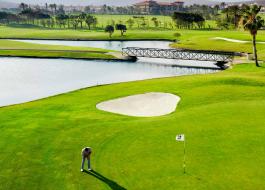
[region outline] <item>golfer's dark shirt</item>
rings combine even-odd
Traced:
[[[82,149],[81,155],[86,158],[89,159],[90,159],[90,154],[91,156],[92,151],[90,147],[87,147],[87,151],[86,149],[85,151],[86,148]]]

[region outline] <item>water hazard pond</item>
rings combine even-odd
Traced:
[[[202,74],[216,72],[216,70],[208,69],[203,69],[187,68],[167,66],[168,63],[177,62],[177,63],[190,64],[191,61],[170,60],[150,59],[141,59],[135,63],[127,62],[97,61],[62,59],[43,59],[21,58],[6,58],[2,57],[0,60],[0,106],[4,106],[27,102],[83,88],[102,84],[106,84],[156,78],[185,75]],[[74,45],[105,48],[118,50],[122,47],[132,46],[165,48],[169,46],[169,42],[150,41],[150,42],[121,42],[96,42],[54,41],[36,41],[33,43],[41,43],[67,45]]]

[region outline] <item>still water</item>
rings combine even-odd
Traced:
[[[105,49],[121,51],[123,49],[121,48],[132,47],[153,48],[169,49],[171,47],[169,46],[171,42],[167,41],[70,41],[50,40],[14,40],[17,41],[31,43],[41,44],[52,45],[58,45],[73,46],[90,47],[101,48]]]
[[[169,66],[171,64],[169,60],[157,59],[139,59],[136,63],[126,62],[100,61],[90,60],[52,59],[11,58],[10,58],[0,58],[0,106],[4,106],[22,103],[39,99],[83,88],[97,85],[140,80],[156,78],[176,76],[198,74],[204,74],[218,71],[217,70],[209,69],[186,68]],[[91,47],[91,42],[81,42],[59,41],[57,43],[70,43],[61,45],[74,45],[72,43],[80,45],[85,44]],[[122,42],[116,42],[107,49],[114,49],[118,50],[117,47],[129,46],[131,42],[124,44],[118,44]],[[171,60],[175,63],[184,64],[198,64],[198,62],[190,61]],[[162,47],[161,42],[148,42],[146,46],[158,44]],[[103,45],[109,44],[109,42],[102,42]],[[43,43],[49,43],[46,41],[40,41]],[[147,43],[145,42],[134,42],[137,43]],[[199,63],[203,65],[207,63]],[[133,44],[132,45],[137,46],[137,44]],[[99,46],[95,41],[94,43]]]

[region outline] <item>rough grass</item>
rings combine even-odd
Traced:
[[[253,189],[260,190],[265,188],[264,178],[265,162],[265,131],[264,127],[265,103],[265,67],[257,68],[253,65],[244,64],[217,74],[178,77],[117,84],[90,88],[29,103],[0,109],[0,189],[94,189],[169,189]],[[121,116],[100,111],[95,108],[96,104],[102,101],[133,94],[148,92],[152,91],[172,93],[181,96],[182,100],[176,112],[170,115],[156,118],[140,118]],[[92,166],[97,173],[92,174],[80,173],[80,150],[85,146],[93,147]],[[182,174],[183,143],[175,141],[175,134],[185,133],[187,141],[187,175]]]

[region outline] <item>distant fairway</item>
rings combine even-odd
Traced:
[[[145,26],[148,28],[150,28],[163,29],[163,28],[175,30],[175,24],[171,17],[171,16],[151,15],[93,15],[97,18],[98,22],[98,27],[107,26],[105,25],[112,24],[113,22],[113,20],[116,24],[118,23],[122,23],[128,25],[127,21],[130,19],[133,19],[133,17],[144,17],[147,25]],[[205,23],[205,27],[208,28],[214,28],[217,26],[216,25],[215,21],[209,20],[208,19]],[[143,27],[140,24],[141,18],[140,20],[134,19],[135,23],[133,24],[132,29],[138,29]],[[158,27],[155,26],[154,21],[152,21],[152,18],[157,18],[158,23]]]
[[[113,20],[115,23],[121,23],[129,25],[126,23],[129,19],[133,19],[134,16],[134,15],[93,15],[97,18],[98,22],[98,26],[102,26],[101,25],[105,26],[112,23]],[[135,16],[140,17],[144,17],[146,21],[147,25],[147,27],[154,28],[155,26],[153,20],[152,22],[152,18],[156,17],[159,23],[159,27],[162,28],[164,27],[164,23],[170,24],[168,23],[170,23],[175,27],[172,19],[170,16],[152,15],[135,15]],[[136,29],[138,28],[137,19],[134,19],[135,21],[134,25],[133,23],[133,28]],[[139,27],[141,27],[140,25]]]
[[[239,30],[229,30],[231,31],[223,30],[139,30],[128,30],[125,35],[126,36],[121,36],[119,31],[115,31],[112,38],[110,39],[107,33],[101,30],[95,31],[84,30],[52,29],[47,29],[45,30],[37,28],[24,28],[6,27],[2,26],[0,29],[0,38],[12,38],[35,39],[51,39],[74,40],[169,40],[173,41],[177,40],[179,42],[174,43],[172,47],[193,49],[206,50],[215,50],[226,51],[243,52],[252,53],[252,44],[250,43],[245,44],[225,41],[223,40],[216,40],[215,37],[229,38],[238,40],[242,40],[251,41],[252,39],[251,35],[247,31]],[[259,59],[265,60],[265,44],[257,44],[258,54]],[[265,31],[262,30],[258,32],[257,41],[265,42]],[[177,38],[175,37],[175,33],[181,34],[181,36]],[[5,47],[4,43],[1,48],[1,43],[0,42],[0,49]]]
[[[126,83],[90,88],[30,103],[0,109],[0,189],[89,189],[93,190],[116,189],[164,189],[168,190],[185,189],[224,189],[251,189],[260,190],[265,188],[265,161],[265,131],[264,127],[265,119],[265,70],[264,65],[260,69],[248,64],[237,66],[233,69],[216,74],[168,78]],[[137,118],[117,115],[97,110],[96,104],[103,101],[133,94],[145,93],[146,92],[165,92],[179,95],[182,99],[176,112],[170,115],[154,118]],[[95,177],[86,173],[80,173],[80,150],[85,146],[93,147],[92,165],[97,173]],[[187,174],[183,176],[182,169],[183,144],[175,141],[175,135],[183,132],[187,139]]]

